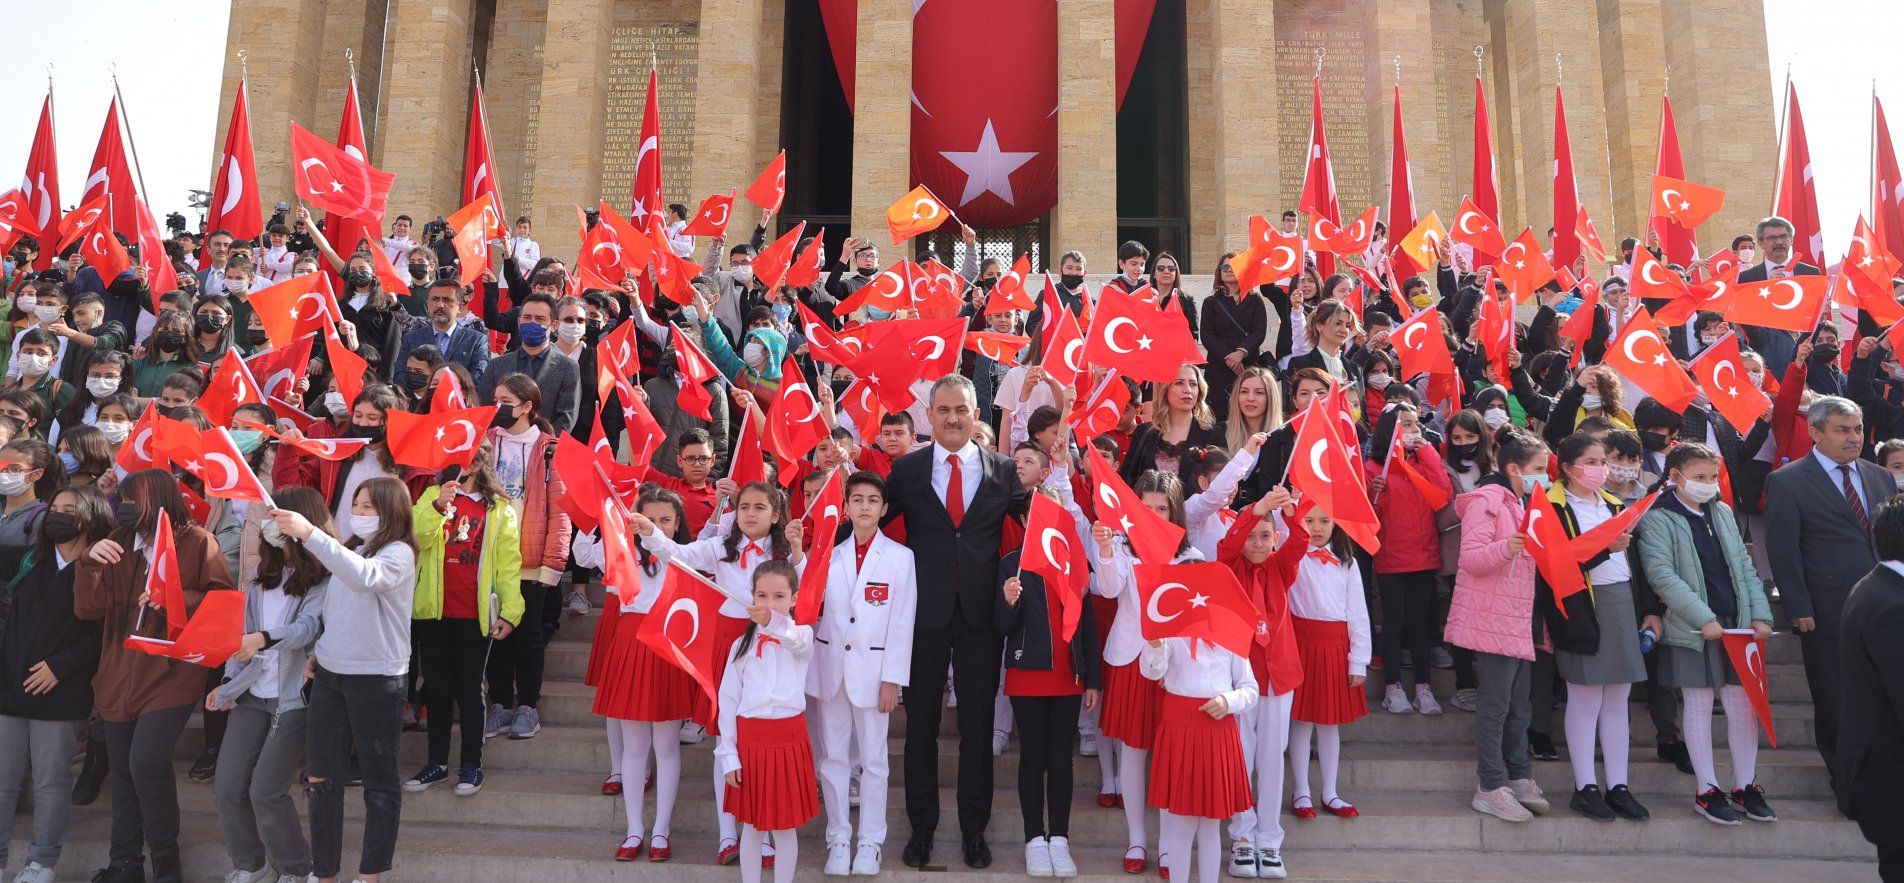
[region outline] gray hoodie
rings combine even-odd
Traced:
[[[333,573],[327,585],[322,632],[314,648],[319,664],[334,674],[396,676],[406,674],[411,653],[410,628],[416,569],[415,552],[405,543],[391,543],[367,559],[327,534],[314,531],[305,542],[308,550]]]

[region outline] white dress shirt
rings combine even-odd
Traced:
[[[406,262],[410,251],[416,247],[417,243],[406,237],[383,237],[382,244],[385,254],[392,264],[401,264]]]
[[[1371,627],[1360,575],[1353,561],[1329,564],[1305,554],[1300,564],[1297,577],[1288,594],[1291,616],[1320,621],[1346,622],[1350,643],[1348,672],[1352,675],[1365,675],[1372,655]],[[1293,537],[1288,541],[1308,543],[1307,537]]]
[[[742,769],[737,746],[738,718],[781,720],[805,713],[807,670],[813,651],[813,627],[794,624],[790,618],[777,612],[770,615],[769,624],[757,629],[751,645],[735,659],[734,655],[744,637],[726,651],[731,662],[726,667],[719,690],[719,718],[721,735],[715,753],[722,775]]]
[[[632,598],[620,601],[619,611],[625,614],[630,613],[645,614],[649,612],[658,598],[664,585],[667,571],[664,563],[657,562],[655,573],[649,574],[646,569],[639,566],[635,568],[640,578],[640,584]],[[579,566],[601,569],[605,566],[604,548],[598,536],[598,531],[588,531],[575,534],[572,551]],[[608,586],[608,590],[614,594],[619,587]]]
[[[1584,533],[1614,517],[1610,506],[1596,494],[1590,500],[1576,496],[1569,491],[1565,496],[1573,512],[1579,532]],[[1589,580],[1597,586],[1629,581],[1632,575],[1625,553],[1610,553],[1606,561],[1588,571]]]
[[[1192,638],[1164,638],[1161,647],[1145,643],[1140,656],[1140,671],[1147,678],[1160,682],[1165,690],[1172,695],[1196,698],[1224,697],[1231,715],[1239,714],[1249,709],[1258,698],[1259,690],[1248,660],[1222,647],[1199,640],[1192,656]]]
[[[265,250],[259,263],[259,276],[268,282],[277,282],[291,277],[297,254],[287,247],[276,247]]]
[[[946,502],[951,472],[947,457],[956,455],[961,473],[962,506],[960,511],[969,511],[978,486],[984,475],[980,461],[980,448],[975,441],[969,440],[958,452],[949,451],[936,442],[932,445],[933,461],[931,480],[935,496],[942,502]]]
[[[1208,489],[1193,495],[1184,501],[1190,543],[1208,560],[1216,560],[1219,543],[1228,530],[1230,522],[1223,517],[1232,493],[1255,464],[1258,455],[1243,448],[1213,479]]]
[[[739,547],[740,553],[733,562],[722,560],[726,553],[724,535],[706,538],[682,545],[657,530],[641,537],[641,544],[663,561],[676,560],[697,571],[713,575],[713,582],[729,597],[720,610],[721,615],[733,618],[743,618],[752,602],[752,574],[757,565],[770,557],[771,541],[766,536],[752,541],[743,537]],[[750,544],[756,550],[749,553]]]
[[[1843,469],[1849,467],[1852,485],[1869,519],[1871,511],[1864,484],[1855,461],[1850,464],[1841,465],[1824,454],[1815,447],[1812,454],[1825,471],[1827,478],[1841,496],[1845,480]]]

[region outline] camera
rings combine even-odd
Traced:
[[[459,279],[459,273],[458,268],[452,265],[438,266],[436,273],[437,280],[442,281],[455,281]]]
[[[165,223],[168,230],[174,235],[183,232],[187,229],[187,219],[181,213],[173,212],[166,216]]]
[[[447,233],[447,223],[444,217],[439,216],[425,223],[422,231],[425,242],[431,242]]]

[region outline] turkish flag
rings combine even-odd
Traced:
[[[612,457],[566,434],[557,436],[555,452],[550,461],[551,467],[562,480],[567,493],[557,501],[581,530],[595,529],[603,512],[622,506],[638,491],[640,476],[632,473],[632,468],[615,462]]]
[[[328,461],[341,461],[357,454],[370,443],[370,439],[354,438],[314,438],[302,437],[295,441],[289,440],[276,430],[263,424],[243,418],[236,418],[234,422],[240,426],[256,429],[271,438],[276,439],[300,452]]]
[[[258,182],[255,165],[248,108],[248,93],[246,81],[242,77],[235,97],[218,171],[208,206],[207,230],[228,230],[239,240],[255,240],[263,230]]]
[[[663,172],[658,103],[658,73],[651,68],[638,143],[635,173],[632,188],[630,219],[640,223],[652,216],[659,216],[666,210],[663,195]]]
[[[1349,458],[1346,448],[1355,442],[1352,437],[1345,441],[1340,433],[1338,420],[1332,418],[1327,399],[1315,399],[1304,412],[1303,424],[1298,431],[1289,467],[1289,479],[1292,486],[1317,504],[1353,540],[1372,555],[1380,549],[1379,522],[1360,479],[1360,467]]]
[[[105,200],[103,211],[111,230],[121,233],[132,239],[136,234],[131,207],[138,191],[128,161],[121,123],[122,109],[116,96],[111,102],[82,192],[77,202],[82,205],[102,196]]]
[[[1075,314],[1070,311],[1051,288],[1044,292],[1041,306],[1045,320],[1041,328],[1039,365],[1063,387],[1073,387],[1084,373],[1086,361],[1084,355],[1086,344]]]
[[[1476,265],[1491,264],[1506,250],[1506,242],[1497,224],[1470,198],[1465,199],[1453,229],[1449,232],[1453,240],[1471,246],[1480,256],[1486,256],[1487,260],[1478,260]]]
[[[293,163],[294,193],[314,205],[332,212],[362,220],[367,224],[380,225],[394,175],[370,166],[368,162],[323,140],[296,123],[292,123],[290,141]]]
[[[631,474],[637,482],[645,476],[652,464],[652,457],[667,437],[659,422],[641,398],[629,395],[623,405],[625,433],[630,452]],[[591,445],[599,449],[606,449],[605,441],[598,437],[591,437]],[[592,436],[597,436],[604,431],[598,421],[592,432]],[[614,453],[609,450],[608,454],[611,460]]]
[[[1015,227],[1045,215],[1057,203],[1058,92],[1059,4],[1054,0],[963,0],[914,5],[911,32],[910,181],[942,196],[950,210],[974,227]],[[974,59],[972,47],[987,47],[982,59]]]
[[[809,507],[813,525],[807,535],[811,545],[806,551],[805,566],[801,575],[793,618],[795,624],[808,625],[816,622],[821,613],[829,577],[831,559],[836,543],[843,505],[844,469],[834,469],[822,489]]]
[[[392,458],[399,464],[434,472],[453,466],[468,468],[476,456],[497,409],[494,405],[455,411],[421,414],[392,410],[386,414],[386,439]]]
[[[1619,336],[1608,349],[1604,363],[1652,397],[1675,412],[1680,412],[1698,396],[1698,389],[1682,367],[1673,359],[1651,314],[1642,306],[1626,323]]]
[[[1724,312],[1736,293],[1738,264],[1729,249],[1712,258],[1709,265],[1714,271],[1703,280],[1687,286],[1685,294],[1660,307],[1654,314],[1656,320],[1663,325],[1683,324],[1697,312],[1703,310]],[[1676,275],[1668,273],[1668,279],[1677,279]]]
[[[919,234],[938,229],[951,216],[949,210],[924,184],[915,187],[887,210],[887,221],[893,244],[897,245]]]
[[[701,203],[694,218],[690,220],[682,232],[686,235],[695,236],[721,237],[725,235],[732,213],[734,194],[731,190],[727,195],[716,194],[706,197]]]
[[[283,349],[290,347],[298,340],[329,327],[329,322],[341,319],[334,306],[335,302],[328,276],[322,273],[311,273],[281,281],[251,294],[249,300],[273,347]]]
[[[642,586],[640,563],[622,507],[617,504],[605,504],[600,510],[599,534],[604,558],[603,573],[604,583],[613,588],[619,601],[625,603],[638,597]]]
[[[200,397],[195,403],[215,426],[229,424],[235,409],[246,404],[264,404],[265,400],[260,384],[252,375],[245,361],[239,357],[236,349],[228,349],[215,367]]]
[[[803,458],[818,444],[828,438],[830,427],[818,401],[794,357],[788,354],[784,362],[780,385],[768,413],[767,430],[762,444],[784,465]],[[778,472],[784,483],[789,484],[795,477],[793,469],[783,468]]]
[[[110,220],[105,218],[110,199],[102,193],[72,211],[66,212],[59,221],[57,251],[62,252],[76,241],[96,222],[105,219],[109,226]]]
[[[1594,332],[1595,316],[1600,305],[1601,291],[1598,285],[1587,279],[1581,284],[1583,299],[1561,328],[1561,338],[1573,342],[1568,368],[1576,367],[1582,358],[1587,344]]]
[[[128,473],[153,468],[164,468],[169,463],[169,451],[189,447],[196,438],[196,431],[192,426],[158,414],[158,408],[148,407],[134,427],[115,460],[116,464]]]
[[[1408,155],[1403,123],[1402,104],[1399,83],[1393,89],[1393,107],[1391,137],[1392,144],[1387,229],[1392,230],[1414,228],[1417,218],[1411,166]],[[1427,267],[1409,267],[1411,276]]]
[[[101,280],[109,282],[132,267],[130,255],[115,235],[106,215],[101,215],[87,227],[81,238],[80,256],[98,272]],[[132,219],[133,213],[128,207],[128,220]]]
[[[23,235],[41,236],[41,232],[33,223],[32,209],[27,197],[21,190],[15,189],[0,195],[0,250],[10,250],[13,243]],[[42,251],[52,250],[43,246]]]
[[[44,242],[47,232],[58,229],[62,220],[55,136],[52,113],[51,85],[44,101],[20,189],[31,206],[32,225]],[[49,269],[56,254],[54,249],[43,246],[35,264],[36,269]]]
[[[1252,217],[1251,227],[1256,229],[1261,221],[1261,237],[1252,232],[1251,247],[1231,258],[1231,267],[1238,277],[1239,286],[1244,290],[1251,290],[1266,284],[1276,284],[1288,279],[1301,269],[1306,247],[1299,236],[1284,234],[1259,217]]]
[[[802,221],[760,250],[753,258],[754,274],[771,293],[777,291],[783,279],[791,267],[794,259],[794,252],[804,232],[806,222]]]
[[[618,291],[629,270],[627,265],[628,253],[614,227],[604,221],[583,233],[576,263],[578,281],[582,287],[613,291]],[[651,250],[644,238],[643,255]]]
[[[1668,223],[1668,218],[1659,211],[1656,193],[1648,224],[1649,228],[1654,234],[1667,260],[1684,266],[1691,263],[1696,253],[1693,231],[1676,223]],[[1659,144],[1656,159],[1656,175],[1675,179],[1685,177],[1685,171],[1675,118],[1669,98],[1662,95],[1662,106]]]
[[[243,591],[217,590],[206,593],[195,611],[170,641],[128,634],[122,646],[152,655],[169,658],[213,669],[220,668],[241,647],[246,599]]]
[[[839,404],[842,411],[853,423],[863,444],[878,437],[881,421],[887,412],[877,394],[877,390],[864,377],[853,381],[839,397]]]
[[[694,679],[710,702],[718,702],[719,686],[714,673],[720,669],[720,656],[730,650],[716,639],[718,613],[728,597],[718,586],[678,561],[668,561],[661,591],[650,614],[644,619],[637,634],[639,640]]]
[[[697,342],[680,327],[676,326],[672,330],[676,369],[686,381],[678,393],[677,402],[684,411],[698,416],[705,420],[710,419],[711,395],[703,385],[722,376]]]
[[[1263,615],[1255,609],[1230,566],[1216,561],[1169,565],[1139,563],[1134,570],[1134,583],[1142,609],[1141,634],[1146,641],[1177,637],[1208,642],[1247,658]]]
[[[795,306],[800,320],[802,333],[807,341],[809,352],[815,360],[837,365],[848,365],[859,356],[862,351],[855,341],[840,337],[806,305],[804,301],[796,300]]]
[[[334,323],[325,332],[326,354],[340,393],[348,403],[354,404],[364,385],[364,377],[370,371],[367,361],[357,353],[347,348],[342,341]]]
[[[1075,408],[1068,418],[1068,422],[1078,439],[1087,443],[1105,433],[1115,429],[1130,401],[1130,388],[1113,372],[1107,372],[1095,391]]]
[[[1655,173],[1653,177],[1653,208],[1657,217],[1663,217],[1688,230],[1694,230],[1723,207],[1725,192],[1719,189]]]
[[[133,201],[136,235],[131,238],[140,245],[139,265],[145,268],[147,287],[150,291],[164,292],[178,289],[177,274],[164,249],[164,243],[158,222],[144,201],[135,197]]]
[[[1360,255],[1367,250],[1372,239],[1378,208],[1370,205],[1356,220],[1340,227],[1326,218],[1315,219],[1313,226],[1318,235],[1315,244],[1316,251],[1324,251],[1344,256]]]
[[[1904,309],[1898,306],[1892,292],[1892,280],[1899,274],[1900,262],[1884,245],[1877,232],[1860,216],[1856,225],[1853,239],[1842,266],[1851,292],[1841,289],[1839,295],[1842,300],[1848,292],[1856,303],[1850,304],[1871,313],[1879,325],[1889,325],[1904,317]]]
[[[506,217],[497,180],[486,110],[486,103],[479,79],[472,84],[471,112],[467,128],[461,203],[467,205],[484,199],[489,205],[490,211],[482,215],[487,225],[483,233],[483,240],[502,239],[507,232]],[[459,226],[452,221],[451,228],[455,232]]]
[[[781,206],[786,191],[785,151],[781,150],[744,193],[744,197],[758,206],[771,212],[777,212]]]
[[[1725,416],[1735,427],[1750,427],[1771,410],[1771,400],[1757,387],[1748,381],[1736,331],[1702,353],[1690,363],[1693,374],[1715,409]]]
[[[734,419],[740,420],[740,427],[732,449],[729,476],[738,486],[744,486],[751,483],[765,481],[766,473],[759,431],[751,409],[739,412]],[[781,470],[785,471],[791,463],[781,463]]]
[[[1732,665],[1752,703],[1755,714],[1765,731],[1769,742],[1773,749],[1777,747],[1773,716],[1771,711],[1764,641],[1758,639],[1753,629],[1725,629],[1722,639]]]
[[[935,258],[928,258],[921,266],[933,295],[936,300],[958,303],[962,301],[964,292],[968,286],[968,281],[956,272],[942,264]]]
[[[1173,383],[1185,364],[1200,364],[1202,360],[1182,312],[1173,306],[1167,309],[1145,299],[1107,287],[1101,291],[1091,331],[1084,346],[1083,359],[1092,365],[1115,369],[1121,374],[1136,380],[1160,383]]]
[[[1615,539],[1632,531],[1660,495],[1660,491],[1655,491],[1625,507],[1620,513],[1572,539],[1573,554],[1576,560],[1583,565],[1589,560],[1605,551]]]
[[[1553,226],[1558,232],[1554,240],[1552,263],[1571,267],[1581,255],[1581,244],[1577,235],[1569,235],[1577,230],[1581,209],[1569,138],[1562,89],[1556,84],[1553,138],[1555,160],[1553,178]]]
[[[1534,560],[1540,574],[1552,592],[1555,606],[1566,616],[1563,599],[1586,589],[1586,581],[1570,539],[1561,520],[1545,492],[1537,492],[1529,496],[1521,532],[1524,536],[1524,549]]]
[[[173,526],[169,517],[159,517],[156,523],[143,593],[148,602],[165,613],[167,638],[176,641],[187,626],[188,615],[183,583],[178,562]]]
[[[1431,211],[1397,242],[1395,251],[1417,265],[1427,267],[1435,266],[1438,262],[1440,244],[1449,239],[1449,233],[1444,227],[1437,214]]]
[[[410,282],[406,276],[399,273],[383,248],[379,246],[372,246],[368,250],[373,266],[373,272],[384,291],[399,292],[408,292]]]
[[[1509,354],[1515,344],[1515,324],[1510,303],[1502,301],[1488,286],[1483,286],[1476,315],[1476,322],[1472,332],[1480,344],[1489,362],[1495,369],[1498,383],[1506,384],[1511,382],[1511,369],[1509,363]]]
[[[1734,323],[1772,328],[1802,333],[1814,330],[1823,311],[1832,283],[1831,277],[1820,275],[1803,275],[1743,284],[1735,287],[1733,296],[1725,314],[1727,320]]]
[[[1007,367],[1012,367],[1018,365],[1017,356],[1031,341],[1028,337],[1003,333],[986,331],[967,331],[964,346],[966,350],[976,353]]]
[[[823,226],[807,246],[799,251],[783,280],[784,286],[797,289],[810,287],[819,280],[823,268],[826,232]]]
[[[920,377],[935,379],[958,372],[965,336],[970,325],[966,319],[954,318],[949,320],[921,319],[882,322],[883,334],[878,345],[883,346],[887,340],[898,340],[906,342],[912,357],[920,366]]]
[[[380,222],[374,220],[369,223],[343,214],[331,214],[326,216],[322,224],[323,230],[339,252],[345,255],[356,252],[359,242],[366,241],[373,252],[381,251]],[[338,148],[361,160],[367,158],[367,141],[363,127],[357,86],[353,75],[347,82],[335,144]],[[325,275],[330,276],[333,287],[341,285],[341,278],[336,271],[326,269]]]
[[[910,306],[912,294],[912,262],[903,260],[888,267],[852,295],[835,306],[833,312],[839,316],[848,316],[864,307],[889,312],[893,312]]]
[[[913,342],[901,334],[891,334],[879,329],[863,354],[855,359],[850,367],[871,390],[885,408],[894,412],[906,410],[917,400],[910,388],[923,375],[927,368],[913,353]],[[880,322],[875,325],[886,325],[890,322]]]
[[[271,498],[224,426],[215,426],[211,429],[202,431],[192,430],[196,436],[189,449],[168,451],[168,456],[190,474],[200,479],[208,497],[271,505]]]
[[[1497,275],[1508,285],[1516,300],[1523,301],[1532,296],[1538,289],[1556,278],[1554,267],[1543,252],[1531,228],[1524,228],[1522,234],[1504,248],[1499,260],[1495,265]],[[1572,264],[1572,258],[1560,263],[1565,266]],[[1568,237],[1558,237],[1562,240],[1575,241]]]
[[[615,252],[624,268],[631,272],[639,272],[665,255],[672,255],[672,248],[658,219],[651,216],[646,228],[637,219],[621,217],[606,201],[599,201],[597,208],[598,227],[605,227],[619,247]],[[606,252],[595,261],[602,264],[606,256]]]
[[[1891,255],[1904,254],[1904,171],[1900,171],[1900,166],[1882,106],[1874,91],[1873,97],[1874,165],[1872,203],[1875,209],[1872,221],[1878,240]],[[39,148],[37,139],[34,152],[37,157]]]
[[[1152,563],[1167,563],[1174,560],[1183,542],[1185,529],[1159,516],[1144,505],[1139,497],[1119,476],[1115,469],[1095,446],[1086,445],[1087,469],[1095,485],[1093,500],[1098,521],[1126,535],[1139,560]]]
[[[1036,308],[1027,289],[1027,282],[1030,271],[1029,256],[1027,252],[1019,256],[1010,269],[996,280],[986,303],[985,315],[989,315],[1010,310],[1021,310],[1030,311]],[[1047,291],[1051,290],[1049,274],[1046,274]]]
[[[1795,85],[1788,83],[1785,132],[1775,184],[1773,214],[1788,220],[1794,227],[1792,250],[1798,261],[1821,267],[1826,266],[1816,185],[1813,175],[1813,166]]]
[[[1042,576],[1048,589],[1048,598],[1055,600],[1063,615],[1063,637],[1068,643],[1075,634],[1083,605],[1083,593],[1091,572],[1083,550],[1079,545],[1072,516],[1060,503],[1040,493],[1033,493],[1031,498],[1020,562],[1021,569]]]
[[[1299,210],[1311,216],[1312,240],[1319,239],[1314,233],[1317,219],[1325,219],[1334,224],[1340,224],[1340,212],[1335,179],[1326,134],[1319,73],[1312,78],[1312,120],[1303,181],[1298,204]],[[1317,271],[1326,278],[1334,272],[1334,258],[1317,254]]]
[[[488,231],[500,224],[495,203],[487,194],[464,206],[446,219],[458,261],[459,272],[458,283],[466,288],[475,285],[489,265],[489,256],[487,247]]]
[[[1499,209],[1499,188],[1491,129],[1482,76],[1477,72],[1474,88],[1474,108],[1472,179],[1472,202],[1498,229]]]
[[[1395,328],[1390,335],[1390,341],[1400,361],[1401,375],[1405,378],[1412,378],[1422,374],[1444,374],[1453,372],[1454,366],[1440,323],[1441,313],[1437,310],[1424,310]]]
[[[1668,268],[1643,247],[1636,247],[1633,251],[1629,273],[1631,294],[1645,300],[1673,299],[1691,296],[1691,292],[1684,280]]]

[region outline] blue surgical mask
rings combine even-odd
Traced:
[[[546,343],[548,338],[548,327],[539,323],[531,322],[524,322],[518,324],[517,333],[518,338],[525,346],[540,346]]]
[[[67,474],[71,475],[77,472],[80,464],[78,458],[73,454],[69,452],[60,452],[58,456]]]
[[[254,430],[229,430],[230,435],[241,453],[248,456],[257,450],[262,440],[261,432]]]
[[[776,324],[785,324],[788,320],[792,311],[792,306],[785,304],[774,304],[771,308]]]
[[[1544,489],[1549,485],[1549,476],[1543,472],[1522,474],[1521,480],[1524,493],[1532,494]]]

